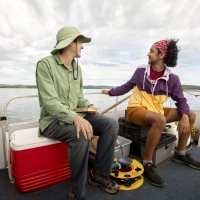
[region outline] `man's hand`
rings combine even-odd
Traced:
[[[100,93],[108,95],[108,90],[104,89],[100,91],[102,92]]]
[[[178,131],[180,135],[184,134],[182,135],[188,134],[189,131],[190,133],[190,128],[189,119],[188,115],[184,114],[183,114],[181,119],[178,124]]]
[[[85,139],[87,140],[91,140],[91,139],[93,136],[93,130],[91,125],[88,121],[81,117],[82,116],[77,115],[74,120],[74,124],[76,129],[76,133],[78,140],[80,137],[80,132],[82,132]]]

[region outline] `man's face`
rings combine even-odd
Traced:
[[[80,58],[81,56],[81,51],[83,48],[82,39],[80,38],[79,37],[76,41],[72,42],[71,47],[73,52],[75,56],[75,57]]]
[[[148,62],[150,64],[154,64],[158,62],[161,58],[158,56],[160,55],[157,48],[155,46],[151,46],[150,50],[148,54],[148,59],[149,57]]]

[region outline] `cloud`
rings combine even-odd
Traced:
[[[75,0],[42,0],[30,0],[32,1],[22,0],[15,1],[7,0],[0,0],[1,4],[0,13],[0,21],[1,25],[0,34],[0,83],[15,84],[19,83],[24,84],[35,84],[35,69],[37,61],[41,58],[48,55],[53,48],[56,42],[56,33],[61,26],[72,25],[77,27],[85,34],[92,37],[92,42],[85,45],[80,61],[84,77],[84,84],[98,85],[99,84],[118,85],[128,80],[137,66],[147,62],[147,54],[152,43],[160,39],[167,38],[175,38],[179,39],[179,45],[181,49],[178,66],[173,70],[180,75],[183,84],[200,84],[196,74],[200,73],[199,65],[200,59],[198,55],[200,52],[199,40],[200,28],[199,22],[200,14],[200,1],[176,0],[161,1],[153,0],[146,1],[136,0],[128,0],[124,1],[120,0]]]

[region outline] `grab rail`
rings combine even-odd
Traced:
[[[12,98],[8,100],[3,109],[4,116],[7,118],[8,114],[7,112],[8,110],[8,106],[13,100],[18,99],[27,98],[31,98],[38,97],[38,95],[26,95],[24,96],[17,96]],[[119,101],[118,100],[118,96],[116,96],[116,103],[115,103],[103,111],[102,110],[101,114],[104,114],[116,107],[120,104],[127,100],[131,95],[128,95],[128,96]],[[84,93],[84,95],[88,95],[103,94],[100,92],[91,92],[87,93]]]
[[[9,165],[8,161],[9,157],[9,152],[8,148],[9,144],[8,125],[9,124],[8,119],[8,108],[11,102],[17,99],[37,98],[38,98],[38,95],[25,95],[23,96],[16,96],[8,100],[3,107],[2,112],[2,116],[3,116],[5,120],[1,121],[0,126],[1,124],[2,134],[3,150],[4,154],[5,166],[7,166]],[[118,97],[116,97],[116,101],[113,105],[106,109],[102,112],[100,113],[102,114],[106,113],[115,107],[116,107],[123,102],[129,98],[129,96],[122,99],[123,100],[118,101]],[[84,93],[84,95],[92,95],[101,94],[101,92],[87,92],[89,93]],[[11,174],[11,173],[12,172],[8,173]]]
[[[117,102],[108,108],[101,112],[101,114],[105,114],[106,113],[115,107],[127,100],[131,95],[129,95],[127,96],[121,100]]]

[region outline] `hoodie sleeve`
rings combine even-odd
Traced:
[[[188,103],[187,105],[187,100],[184,96],[182,87],[180,81],[180,80],[178,76],[174,76],[177,77],[174,80],[174,85],[173,83],[171,98],[176,102],[175,105],[176,105],[179,116],[181,116],[184,114],[190,115],[189,114],[190,109]]]
[[[109,96],[119,96],[125,94],[131,90],[131,88],[132,90],[135,84],[134,81],[135,73],[134,73],[130,80],[120,86],[113,88],[108,92]]]

